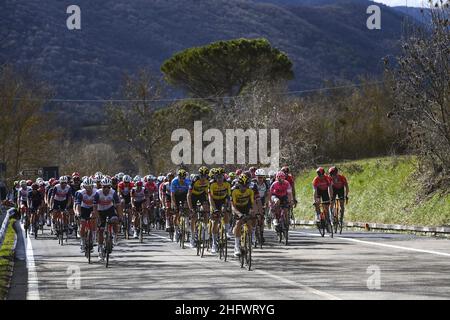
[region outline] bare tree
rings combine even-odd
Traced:
[[[411,27],[411,33],[402,43],[402,54],[397,59],[397,68],[391,68],[388,64],[388,69],[395,83],[393,87],[395,100],[395,106],[390,115],[407,125],[410,148],[433,169],[434,174],[448,175],[450,171],[450,47],[449,3],[441,0],[431,11],[431,25],[416,25]]]

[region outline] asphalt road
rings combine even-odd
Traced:
[[[85,257],[80,253],[78,241],[71,239],[62,248],[48,230],[37,240],[27,240],[17,245],[26,247],[27,261],[17,261],[9,299],[239,299],[439,299],[450,299],[450,240],[400,234],[346,231],[340,236],[334,238],[318,236],[317,230],[296,228],[290,235],[290,243],[287,247],[276,242],[274,231],[266,231],[266,246],[262,249],[255,249],[253,259],[253,272],[240,268],[236,259],[232,258],[227,262],[219,261],[218,257],[210,254],[200,259],[194,250],[189,248],[183,250],[175,243],[169,241],[165,232],[155,231],[140,244],[137,240],[122,240],[114,249],[111,259],[111,267],[107,269],[95,259],[93,264],[89,265]],[[231,254],[234,242],[229,241],[229,250]]]

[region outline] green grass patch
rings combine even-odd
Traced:
[[[344,162],[336,164],[342,174],[346,176],[349,182],[350,191],[349,196],[349,203],[346,208],[346,220],[357,222],[372,222],[411,225],[438,226],[450,224],[450,193],[438,192],[427,196],[421,193],[422,188],[416,178],[418,163],[414,157],[386,157]],[[297,198],[299,202],[296,212],[296,217],[301,219],[312,220],[314,217],[312,180],[316,175],[314,168],[300,173],[296,181]],[[327,170],[330,165],[325,164],[324,166]]]
[[[10,219],[5,236],[3,243],[0,249],[0,300],[4,300],[7,294],[7,287],[12,267],[12,263],[14,258],[12,249],[14,244],[15,236],[15,232],[13,226],[15,219]]]

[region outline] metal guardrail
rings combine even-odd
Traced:
[[[399,231],[405,231],[420,232],[433,233],[450,234],[450,227],[434,227],[412,226],[392,224],[371,223],[355,222],[344,222],[345,227],[349,227],[366,228],[367,225],[371,229]],[[314,226],[316,225],[315,221],[305,220],[297,220],[295,225],[301,225]]]
[[[2,225],[0,229],[0,248],[3,243],[6,231],[8,226],[11,209],[10,209],[6,211],[4,207],[2,206],[1,205],[0,209],[3,215],[4,212],[6,215],[3,221]]]

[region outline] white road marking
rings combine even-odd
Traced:
[[[25,238],[25,231],[22,224],[21,225],[23,238],[26,249],[26,258],[28,273],[28,281],[27,300],[40,300],[39,290],[38,285],[38,280],[35,263],[32,245],[30,237]]]
[[[436,251],[421,249],[406,247],[396,245],[380,243],[376,242],[361,240],[351,238],[343,237],[336,237],[336,236],[333,238],[360,243],[374,246],[378,246],[391,248],[409,251],[432,254],[448,257],[450,257],[450,253],[445,253]],[[318,234],[315,234],[306,232],[294,231],[290,231],[290,233],[298,234],[302,234],[311,236],[315,236],[322,237]]]
[[[313,288],[298,282],[290,280],[280,276],[270,273],[270,272],[257,269],[252,271],[272,278],[278,281],[280,281],[291,286],[298,287],[308,292],[319,296],[326,299],[333,300],[341,300],[340,298],[331,294]],[[153,235],[164,240],[169,241],[168,237],[161,236],[157,234],[151,233]],[[229,262],[238,263],[237,261],[231,261]],[[194,250],[196,249],[192,248],[190,249]]]

